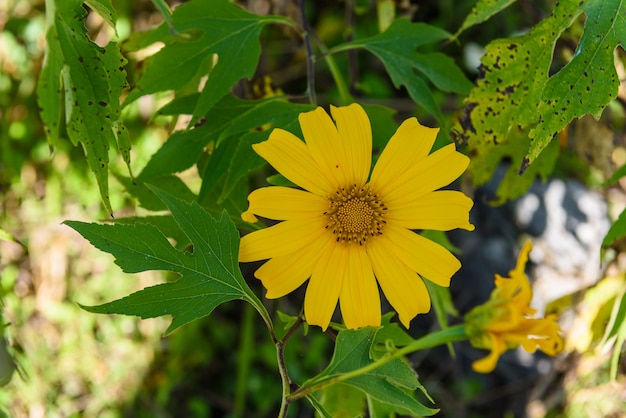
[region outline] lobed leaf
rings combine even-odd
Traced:
[[[618,83],[613,64],[613,51],[626,37],[626,6],[623,0],[600,1],[594,0],[581,1],[567,0],[556,3],[553,14],[534,27],[525,35],[493,41],[486,47],[477,84],[468,97],[464,112],[454,128],[459,140],[467,142],[470,155],[474,156],[470,168],[476,185],[482,184],[490,179],[499,161],[521,152],[526,156],[520,161],[516,156],[505,177],[509,185],[518,183],[514,190],[508,191],[501,186],[498,192],[501,199],[514,198],[525,192],[537,174],[545,175],[550,172],[555,159],[556,146],[550,148],[551,155],[539,162],[538,157],[558,132],[574,119],[589,113],[597,116],[617,92]],[[553,76],[549,77],[555,43],[560,36],[584,11],[587,16],[584,32],[574,57],[568,64]],[[542,166],[530,171],[525,180],[515,180],[518,174],[524,173],[535,159]],[[524,142],[526,149],[521,151],[522,144],[512,144],[513,140]],[[519,134],[529,130],[530,141]],[[498,150],[505,146],[508,150]]]
[[[583,33],[573,59],[563,68],[549,79],[545,86],[537,110],[539,116],[538,125],[529,133],[532,141],[522,168],[533,162],[552,139],[573,120],[587,114],[592,114],[597,120],[609,101],[616,98],[620,82],[614,64],[614,51],[619,44],[626,48],[626,2],[622,0],[588,0],[580,3],[581,8],[587,16]]]
[[[259,35],[265,25],[271,23],[293,24],[290,20],[284,17],[255,15],[247,12],[226,0],[193,0],[177,7],[172,15],[173,24],[178,36],[171,37],[166,23],[158,30],[167,46],[154,55],[134,90],[128,96],[127,103],[147,94],[167,90],[179,90],[188,84],[190,80],[198,81],[201,76],[210,75],[198,98],[190,125],[194,124],[205,114],[243,78],[250,78],[254,72],[259,59],[260,51]]]
[[[127,85],[124,67],[126,60],[121,54],[116,44],[111,43],[104,48],[99,47],[89,39],[84,24],[86,13],[81,0],[58,2],[48,0],[47,5],[47,27],[46,38],[48,46],[37,90],[40,113],[49,143],[53,146],[58,143],[61,136],[60,127],[61,117],[65,115],[68,136],[74,145],[82,144],[90,168],[96,177],[103,202],[108,212],[112,212],[108,194],[108,183],[109,143],[116,143],[130,171],[130,140],[121,120],[119,99],[122,91]],[[101,6],[107,2],[99,2]]]
[[[154,192],[167,205],[174,219],[193,246],[193,252],[184,252],[173,247],[162,232],[155,225],[138,223],[130,225],[124,224],[107,225],[69,221],[65,223],[76,230],[98,248],[113,255],[116,263],[126,272],[133,273],[151,270],[165,270],[180,274],[180,279],[174,282],[161,284],[143,289],[121,299],[100,305],[83,308],[91,312],[98,313],[134,315],[144,318],[171,315],[172,321],[166,332],[170,332],[191,321],[210,314],[220,304],[233,300],[243,300],[252,304],[260,313],[265,311],[261,303],[248,286],[240,272],[237,259],[239,242],[239,234],[225,212],[217,221],[196,203],[188,203],[155,188]]]
[[[334,52],[357,48],[365,49],[375,55],[382,61],[396,88],[404,86],[413,100],[437,118],[441,123],[443,116],[435,101],[433,94],[423,77],[428,79],[438,88],[444,91],[465,94],[471,90],[472,86],[463,73],[450,58],[440,53],[418,53],[415,49],[421,46],[434,43],[451,37],[446,31],[423,23],[412,23],[408,20],[400,18],[395,20],[385,32],[366,39],[358,40],[335,47]]]

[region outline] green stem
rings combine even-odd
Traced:
[[[372,371],[393,360],[404,356],[413,352],[457,341],[461,341],[467,339],[464,325],[458,325],[431,334],[414,341],[410,344],[363,367],[349,372],[338,375],[325,376],[317,380],[314,380],[303,386],[290,395],[290,400],[292,401],[300,398],[331,385],[345,381]]]
[[[251,305],[245,303],[240,339],[239,350],[237,358],[237,372],[235,388],[234,410],[233,414],[235,418],[243,417],[245,413],[245,405],[247,389],[248,374],[253,355],[252,345],[254,332],[253,324],[254,316],[254,311]]]
[[[302,318],[301,315],[298,319],[285,334],[281,340],[275,341],[278,365],[279,367],[279,372],[281,376],[283,391],[281,401],[281,405],[278,417],[283,418],[287,417],[288,407],[292,400],[290,399],[291,387],[293,382],[289,376],[284,358],[284,351],[285,345],[302,322]]]
[[[318,46],[336,84],[340,96],[341,104],[351,104],[354,100],[349,92],[349,90],[343,76],[340,71],[333,56],[330,54],[328,49],[308,22],[304,19],[303,24],[305,32],[314,38]]]
[[[324,58],[338,89],[339,94],[340,96],[341,104],[349,104],[354,101],[352,97],[349,92],[347,85],[339,69],[333,56],[329,54],[325,54]]]

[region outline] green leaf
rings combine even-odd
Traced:
[[[466,108],[457,127],[469,144],[470,149],[476,149],[505,142],[511,131],[515,129],[522,129],[536,122],[538,117],[537,109],[550,67],[554,45],[561,33],[578,15],[577,7],[570,1],[559,2],[561,7],[537,25],[528,33],[519,37],[498,39],[488,44],[479,70],[480,74],[476,87],[472,90],[466,101]]]
[[[506,172],[498,187],[496,194],[496,200],[490,203],[497,205],[516,198],[524,194],[538,177],[545,181],[552,172],[558,158],[560,150],[558,141],[551,143],[535,162],[522,175],[518,170],[522,163],[524,154],[528,148],[530,141],[528,137],[523,135],[511,136],[505,143],[487,146],[475,151],[474,157],[470,161],[469,169],[472,174],[472,179],[475,185],[483,184],[490,180],[502,160],[510,160],[506,167]]]
[[[120,118],[120,107],[119,100],[122,90],[127,86],[125,69],[126,59],[122,56],[116,44],[111,43],[103,49],[89,39],[84,23],[86,12],[80,0],[58,2],[46,0],[47,26],[46,38],[48,47],[37,90],[40,111],[49,143],[53,146],[57,144],[61,135],[60,128],[61,116],[65,115],[68,136],[74,145],[82,144],[90,169],[95,174],[106,211],[112,212],[108,194],[108,183],[109,143],[116,143],[126,163],[130,168],[130,140]]]
[[[136,199],[141,207],[151,211],[160,211],[167,210],[167,206],[149,187],[147,183],[141,183],[120,175],[116,175],[116,179],[122,184],[127,192]],[[156,185],[161,190],[175,196],[184,201],[191,201],[196,200],[196,196],[180,178],[173,175],[166,174],[158,177],[152,178],[149,183]]]
[[[414,371],[403,360],[395,359],[371,371],[344,381],[343,384],[349,385],[363,392],[377,401],[392,405],[397,413],[413,416],[429,416],[435,414],[438,410],[429,408],[423,405],[412,396],[408,391],[412,391],[421,386],[418,381]],[[343,330],[338,334],[334,353],[330,365],[314,379],[329,376],[334,376],[356,370],[371,363],[370,355],[371,347],[376,338],[379,328],[369,327],[356,330]]]
[[[251,100],[243,100],[227,95],[220,103],[207,114],[207,123],[215,126],[217,147],[213,152],[203,173],[203,181],[199,197],[200,201],[204,201],[207,194],[213,189],[220,179],[224,178],[225,184],[222,194],[218,198],[217,203],[223,202],[232,191],[234,186],[251,171],[264,165],[264,161],[253,150],[251,145],[266,140],[271,133],[268,129],[261,131],[249,131],[260,127],[289,129],[296,125],[298,114],[315,109],[313,105],[295,104],[277,99]]]
[[[184,131],[175,132],[154,155],[137,178],[141,182],[159,176],[183,171],[197,162],[208,144],[213,143],[216,148],[213,153],[218,152],[222,142],[228,142],[227,138],[267,125],[284,128],[297,119],[299,113],[313,109],[313,105],[295,104],[275,98],[259,100],[243,100],[229,94],[207,113],[205,121],[200,126]],[[232,149],[219,151],[225,155],[219,160],[222,167],[218,170],[214,169],[210,162],[203,174],[203,185],[200,194],[201,202],[226,171],[228,166],[237,162],[231,160],[236,151],[236,141]],[[160,110],[165,114],[186,113],[195,106],[196,95],[178,98]],[[232,185],[238,180],[237,175],[231,176],[228,189],[232,191]],[[254,156],[246,155],[245,160],[254,159]],[[242,138],[237,136],[238,142]],[[249,165],[245,170],[251,169]],[[217,158],[211,157],[216,162]],[[250,147],[250,153],[254,153]]]
[[[173,240],[177,249],[183,250],[190,245],[189,239],[181,229],[174,219],[169,215],[164,215],[160,216],[128,217],[115,218],[113,222],[117,224],[133,225],[139,223],[152,225],[159,229],[165,236]]]
[[[450,34],[443,30],[423,23],[412,23],[408,20],[400,18],[395,20],[391,26],[384,32],[369,38],[355,41],[341,45],[332,50],[336,52],[356,48],[365,49],[375,55],[382,61],[396,88],[404,86],[413,100],[437,118],[441,122],[443,117],[430,89],[422,76],[427,78],[438,88],[444,91],[466,94],[471,90],[472,85],[451,58],[439,53],[418,53],[415,48],[449,38]]]
[[[483,22],[489,19],[489,18],[503,10],[516,1],[514,0],[479,0],[476,5],[465,19],[462,25],[457,32],[453,35],[452,40],[456,39],[463,31],[475,25]]]
[[[573,59],[563,68],[549,79],[543,91],[537,111],[540,116],[537,127],[529,132],[532,140],[523,168],[534,161],[541,152],[554,137],[573,120],[587,114],[592,114],[597,120],[609,101],[616,97],[620,83],[614,63],[614,51],[619,44],[626,48],[626,2],[622,0],[588,0],[581,3],[581,7],[587,16],[583,33]]]
[[[180,131],[174,132],[155,154],[151,158],[136,179],[139,184],[162,176],[184,171],[196,163],[202,154],[205,147],[216,136],[211,131],[209,126],[204,126],[184,131]]]
[[[464,112],[454,129],[459,140],[467,141],[470,155],[475,155],[484,161],[477,163],[473,158],[471,170],[476,184],[482,184],[490,178],[491,171],[480,172],[485,166],[491,168],[510,153],[498,150],[504,143],[506,147],[519,147],[511,142],[520,133],[530,129],[529,135],[532,140],[527,146],[525,158],[511,166],[507,175],[509,181],[518,171],[524,172],[553,139],[554,135],[563,129],[570,121],[587,113],[598,114],[616,93],[618,84],[613,63],[613,52],[616,46],[626,38],[624,20],[626,9],[623,0],[613,0],[608,2],[568,0],[557,2],[553,14],[534,27],[525,35],[493,41],[486,48],[476,86],[469,95]],[[574,57],[571,62],[554,75],[549,77],[555,43],[561,35],[584,11],[587,15],[585,29]],[[524,183],[530,185],[537,172],[546,173],[546,166],[534,172]],[[521,188],[514,194],[501,189],[508,198],[518,196]]]
[[[612,176],[601,185],[603,187],[607,187],[612,185],[625,176],[626,176],[626,164],[624,165],[623,165],[614,172]]]
[[[243,300],[252,304],[265,319],[269,317],[264,307],[248,286],[240,272],[237,259],[239,247],[239,234],[225,212],[217,221],[197,204],[185,202],[155,188],[154,193],[158,195],[170,210],[174,219],[193,245],[193,253],[180,251],[173,247],[162,232],[153,225],[139,223],[132,225],[106,225],[67,221],[66,224],[72,227],[102,251],[110,253],[115,257],[115,261],[125,272],[134,273],[150,270],[163,270],[179,273],[181,277],[177,281],[149,287],[118,300],[100,305],[83,308],[91,312],[98,313],[135,315],[145,319],[171,314],[172,321],[166,332],[170,333],[178,327],[209,314],[222,303],[233,300]]]
[[[602,243],[602,247],[607,247],[613,244],[614,242],[623,237],[626,236],[626,208],[620,214],[615,222],[611,226],[609,230],[604,238]]]
[[[114,29],[116,28],[115,23],[116,25],[117,17],[116,12],[111,0],[85,0],[85,4],[90,8],[95,11],[103,18],[106,23]]]
[[[205,75],[209,76],[196,104],[190,125],[194,124],[231,90],[234,85],[244,77],[251,78],[256,68],[260,53],[259,34],[265,25],[271,23],[293,24],[289,19],[278,16],[262,16],[249,13],[226,0],[195,0],[183,4],[176,8],[172,16],[174,27],[180,35],[173,38],[169,36],[166,23],[159,29],[167,45],[155,55],[139,80],[136,88],[128,95],[127,104],[143,95],[166,90],[179,90],[188,84],[189,80],[196,80]]]
[[[322,393],[321,403],[330,414],[335,418],[349,418],[365,416],[366,397],[363,392],[349,385],[339,383],[325,388]]]

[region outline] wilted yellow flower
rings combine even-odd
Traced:
[[[270,259],[254,273],[266,288],[268,298],[278,298],[293,291],[309,279],[304,304],[305,320],[326,330],[338,301],[347,328],[381,325],[381,305],[377,282],[406,328],[417,314],[430,311],[430,299],[421,275],[440,286],[449,286],[451,276],[460,268],[460,262],[445,248],[415,233],[413,229],[449,230],[455,228],[474,229],[468,220],[473,201],[460,192],[449,190],[435,191],[457,179],[470,161],[451,144],[429,154],[439,130],[423,127],[414,117],[403,122],[381,154],[370,176],[372,152],[372,134],[368,116],[357,103],[344,107],[330,107],[336,126],[323,108],[300,114],[299,119],[305,142],[285,130],[275,128],[267,141],[253,145],[254,150],[284,176],[302,189],[275,186],[257,189],[249,195],[249,209],[241,215],[247,222],[257,222],[255,215],[284,222],[243,236],[238,260],[247,262]]]
[[[534,353],[537,348],[549,355],[553,356],[559,353],[563,347],[563,343],[556,315],[549,315],[545,318],[531,318],[537,311],[529,306],[532,299],[532,288],[524,270],[532,245],[529,240],[522,248],[515,269],[509,272],[510,277],[502,277],[496,274],[495,283],[496,287],[492,292],[489,300],[482,305],[476,307],[465,316],[466,332],[472,345],[478,348],[491,350],[489,355],[473,363],[473,369],[482,373],[488,373],[494,369],[499,358],[506,350],[522,346],[528,353]]]

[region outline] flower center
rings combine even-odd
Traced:
[[[334,195],[329,196],[330,208],[325,214],[329,220],[326,227],[335,234],[337,242],[365,244],[369,237],[381,234],[385,223],[384,216],[387,209],[384,203],[380,201],[378,195],[371,192],[368,185],[359,187],[355,184],[347,188],[342,187],[337,190]]]

